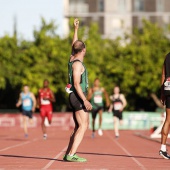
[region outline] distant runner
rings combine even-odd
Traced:
[[[119,86],[115,86],[113,91],[113,95],[110,96],[111,101],[111,105],[109,109],[109,112],[113,112],[114,120],[114,125],[115,137],[118,138],[119,136],[119,121],[121,125],[122,123],[123,116],[122,114],[124,109],[127,104],[127,102],[124,95],[122,94],[120,94],[120,90]]]
[[[24,85],[23,90],[24,91],[20,93],[20,96],[18,101],[16,105],[16,107],[20,107],[18,106],[22,105],[22,115],[23,125],[24,129],[25,137],[28,137],[28,131],[27,122],[27,118],[29,118],[30,123],[33,123],[32,115],[35,110],[36,106],[36,99],[33,93],[29,91],[29,87],[28,85]]]
[[[96,137],[95,136],[95,122],[97,114],[99,113],[99,126],[98,133],[101,137],[103,135],[102,126],[102,115],[104,107],[103,97],[105,97],[106,101],[106,104],[108,108],[109,106],[109,98],[107,93],[104,87],[100,87],[100,81],[97,77],[94,82],[93,87],[89,89],[88,95],[88,99],[90,100],[93,107],[92,112],[91,110],[92,116],[92,138]]]
[[[56,101],[55,98],[54,94],[50,88],[49,87],[49,82],[48,80],[44,80],[43,84],[43,88],[39,89],[38,98],[38,106],[39,104],[40,113],[42,120],[41,125],[43,134],[43,138],[46,139],[47,139],[47,132],[45,122],[45,118],[47,117],[49,125],[50,123],[51,125],[52,119],[52,111],[53,113],[52,103]]]

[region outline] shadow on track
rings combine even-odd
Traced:
[[[138,158],[149,159],[163,159],[161,158],[153,157],[139,156],[125,155],[112,154],[98,153],[92,153],[80,152],[76,152],[80,154],[85,154],[94,155],[107,156],[120,157],[134,158]]]
[[[11,158],[11,157],[15,158],[19,158],[32,159],[40,159],[49,160],[53,160],[62,162],[66,162],[65,161],[58,159],[51,158],[41,157],[25,156],[19,155],[12,155],[0,154],[0,156],[4,157],[8,157]]]

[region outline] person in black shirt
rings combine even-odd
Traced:
[[[166,116],[165,121],[162,128],[161,133],[161,148],[159,152],[159,153],[162,157],[166,159],[170,159],[170,155],[168,155],[166,147],[166,143],[170,127],[170,53],[168,53],[165,58],[162,70],[161,88],[161,100],[162,104],[166,106]]]
[[[119,121],[121,125],[122,123],[122,118],[123,120],[122,114],[123,110],[127,104],[127,102],[124,95],[122,94],[120,94],[120,90],[119,86],[115,86],[113,91],[113,95],[110,96],[111,102],[110,109],[109,107],[109,112],[113,112],[114,119],[114,123],[115,137],[118,138],[119,136]]]

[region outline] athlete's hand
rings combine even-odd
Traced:
[[[74,28],[78,29],[79,27],[79,20],[76,18],[74,21]]]
[[[160,100],[163,105],[165,105],[165,96],[163,95],[161,95],[161,100]]]
[[[85,107],[88,111],[92,110],[92,107],[91,103],[87,100],[85,100],[84,103]]]
[[[165,100],[161,100],[163,99],[160,100],[163,106],[165,105]]]
[[[16,102],[16,107],[19,107],[21,105],[19,101],[17,104]]]
[[[32,112],[35,112],[35,107],[33,107],[32,110]]]
[[[108,112],[111,113],[113,111],[110,109],[108,109]]]
[[[123,108],[119,109],[120,112],[124,111],[123,110]]]
[[[109,108],[110,104],[110,102],[108,100],[106,103],[107,108]]]

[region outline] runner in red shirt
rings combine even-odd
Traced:
[[[39,107],[40,111],[41,119],[42,117],[42,123],[41,123],[43,134],[43,138],[46,139],[47,137],[45,121],[46,116],[48,119],[49,124],[51,124],[52,120],[52,113],[53,109],[52,106],[52,102],[56,102],[54,94],[50,88],[49,87],[49,82],[48,80],[44,80],[43,84],[43,88],[39,89],[38,100]]]

